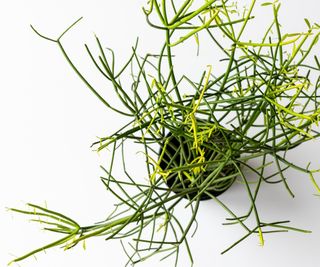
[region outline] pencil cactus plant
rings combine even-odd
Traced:
[[[201,200],[212,199],[230,214],[226,224],[238,225],[246,230],[246,234],[221,253],[226,252],[249,236],[256,235],[260,243],[264,245],[264,233],[290,230],[308,232],[288,225],[287,221],[265,222],[259,215],[259,208],[256,203],[260,188],[267,183],[282,184],[293,197],[286,178],[286,171],[292,168],[305,173],[310,177],[316,191],[320,191],[314,174],[320,170],[310,170],[310,165],[303,167],[287,160],[286,153],[307,141],[319,137],[317,129],[320,114],[318,89],[320,85],[320,63],[314,52],[320,33],[320,26],[307,20],[304,33],[283,33],[278,18],[280,5],[278,1],[261,4],[273,11],[273,18],[265,31],[261,40],[246,40],[243,36],[249,24],[254,22],[255,0],[241,15],[236,5],[226,0],[208,0],[197,3],[192,0],[185,0],[178,4],[167,0],[150,0],[143,10],[148,24],[165,35],[162,47],[158,54],[149,53],[144,56],[138,55],[138,43],[133,47],[131,56],[123,66],[117,66],[115,53],[104,50],[101,40],[96,37],[99,53],[93,52],[89,45],[84,46],[97,72],[110,83],[122,104],[118,106],[103,98],[73,63],[63,45],[63,37],[78,21],[72,25],[57,39],[50,38],[41,34],[33,28],[38,35],[56,44],[75,72],[106,107],[120,116],[128,117],[130,121],[113,134],[98,140],[92,145],[98,151],[109,148],[112,158],[108,167],[102,167],[104,175],[100,178],[106,187],[119,201],[116,210],[104,221],[88,226],[82,226],[67,216],[34,204],[29,204],[31,210],[11,209],[17,212],[39,217],[47,230],[59,233],[62,238],[12,261],[17,262],[45,249],[58,246],[68,249],[91,237],[102,236],[108,240],[130,237],[132,242],[127,253],[129,257],[128,263],[137,263],[155,254],[162,253],[164,258],[170,256],[175,257],[177,266],[180,246],[186,246],[191,264],[193,260],[188,238],[195,223]],[[211,38],[213,51],[223,52],[224,70],[216,73],[214,66],[209,61],[206,69],[193,71],[199,73],[199,80],[194,80],[187,76],[178,74],[174,62],[174,52],[190,38],[195,38],[197,45],[201,36],[206,34]],[[142,183],[126,170],[124,145],[132,140],[140,145],[145,157],[148,180]],[[239,181],[248,195],[249,204],[247,213],[238,215],[217,197],[230,187],[235,181]],[[176,213],[176,209],[182,209],[181,205],[190,210],[189,222],[181,221]],[[115,165],[123,166],[126,180],[115,177],[112,171]],[[247,226],[247,219],[253,217],[257,225],[253,227]],[[131,88],[124,87],[122,81],[132,79]],[[122,163],[114,160],[117,153],[122,154]],[[250,163],[253,159],[256,163],[254,168]]]

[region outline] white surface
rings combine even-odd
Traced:
[[[79,63],[85,64],[86,59],[81,57],[84,42],[94,42],[93,33],[99,35],[106,46],[112,47],[125,58],[138,35],[143,49],[156,49],[161,39],[154,30],[150,30],[146,25],[140,8],[144,1],[112,1],[108,0],[83,1],[78,0],[60,1],[16,0],[3,2],[0,12],[1,37],[0,50],[1,91],[0,104],[1,123],[0,142],[0,175],[1,179],[0,194],[0,266],[4,267],[11,259],[43,244],[53,237],[39,230],[39,225],[27,222],[26,217],[6,212],[5,207],[24,207],[24,203],[29,202],[41,204],[47,203],[49,208],[62,212],[84,224],[101,220],[112,208],[113,200],[105,190],[98,178],[101,173],[98,165],[104,160],[88,148],[97,136],[102,136],[112,132],[121,124],[118,117],[106,109],[89,91],[67,64],[56,46],[37,37],[29,28],[30,23],[49,36],[58,36],[64,28],[80,16],[85,18],[66,38],[68,49]],[[253,236],[222,257],[219,253],[243,234],[239,226],[225,227],[221,225],[227,215],[222,209],[210,201],[202,204],[199,216],[199,229],[197,235],[190,241],[194,251],[195,267],[270,266],[312,267],[318,264],[320,232],[319,198],[313,196],[314,190],[307,176],[293,171],[289,182],[296,194],[296,199],[291,199],[282,186],[264,186],[258,204],[264,221],[291,219],[292,225],[312,230],[313,234],[285,233],[266,236],[265,248],[258,247],[258,237]],[[65,252],[58,249],[50,250],[20,263],[24,267],[110,266],[115,267],[125,266],[126,258],[118,242],[109,242],[96,238],[88,242],[86,252],[79,247]],[[312,21],[320,21],[319,12],[320,6],[319,1],[305,0],[303,7],[300,0],[291,1],[283,4],[282,19],[289,30],[296,31],[304,27],[303,17],[308,17]],[[302,165],[312,160],[315,168],[319,167],[319,142],[315,141],[298,148],[290,157]],[[239,211],[248,203],[242,196],[238,185],[223,195],[223,200],[236,206]],[[160,262],[155,258],[138,266],[170,266],[170,262]],[[194,63],[184,65],[186,72],[194,71],[195,67]],[[180,266],[189,266],[186,255],[182,255]]]

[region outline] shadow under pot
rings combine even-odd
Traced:
[[[226,141],[227,135],[223,135],[217,130],[207,142],[201,143],[201,148],[204,164],[200,163],[199,153],[193,146],[194,139],[190,137],[180,136],[175,136],[170,133],[166,135],[159,151],[160,163],[159,165],[162,171],[167,173],[166,177],[163,177],[166,184],[174,193],[181,194],[185,198],[192,199],[199,195],[200,200],[212,199],[211,195],[217,197],[228,189],[234,182],[239,172],[233,162],[227,162],[226,154],[229,149]]]

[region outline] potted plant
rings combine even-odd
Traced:
[[[74,71],[105,106],[117,114],[128,118],[128,122],[112,135],[100,139],[92,145],[98,152],[107,148],[113,153],[110,165],[102,168],[103,174],[101,181],[119,201],[115,211],[104,221],[88,226],[82,226],[72,219],[62,214],[34,204],[28,204],[31,210],[12,209],[13,211],[37,217],[36,221],[43,223],[46,230],[57,232],[61,235],[60,239],[13,260],[17,262],[46,249],[57,246],[68,249],[92,237],[103,236],[106,240],[132,237],[132,253],[128,254],[130,263],[140,262],[155,254],[162,253],[164,257],[174,256],[177,264],[180,246],[185,245],[192,263],[193,259],[187,238],[196,220],[200,201],[212,199],[230,214],[226,224],[238,224],[246,230],[246,234],[221,253],[226,252],[251,235],[257,235],[261,244],[264,245],[264,234],[269,232],[308,231],[292,227],[286,221],[268,222],[261,220],[256,203],[260,188],[266,183],[283,185],[292,197],[293,195],[284,173],[291,168],[304,172],[309,176],[318,193],[320,189],[313,175],[320,170],[310,170],[310,165],[303,167],[287,160],[286,154],[301,144],[319,136],[317,129],[320,114],[318,90],[320,83],[320,63],[313,51],[319,38],[320,25],[310,23],[306,18],[306,31],[299,33],[283,33],[278,18],[280,2],[261,4],[273,11],[273,18],[260,41],[245,40],[243,36],[248,25],[254,21],[255,0],[242,15],[235,5],[226,0],[208,0],[199,5],[190,0],[177,4],[172,1],[151,0],[143,10],[148,24],[165,35],[164,43],[158,54],[147,54],[141,57],[138,53],[138,43],[133,47],[131,56],[123,66],[117,66],[114,53],[104,49],[101,40],[96,37],[99,54],[93,53],[90,47],[85,45],[87,54],[91,59],[94,67],[110,84],[121,102],[121,106],[116,106],[101,96],[70,59],[63,45],[63,37],[79,20],[74,23],[56,39],[45,36],[32,27],[38,35],[56,44]],[[212,65],[203,70],[194,70],[201,75],[196,81],[184,75],[178,75],[174,62],[174,51],[183,45],[186,40],[193,37],[198,45],[200,35],[207,34],[213,42],[213,49],[225,54],[221,61],[226,65],[223,71],[215,71]],[[124,145],[133,141],[140,144],[144,154],[148,179],[144,184],[127,172]],[[235,181],[239,181],[247,193],[250,203],[247,214],[237,215],[217,197],[228,189]],[[175,211],[182,205],[190,210],[189,222],[181,221]],[[114,177],[113,171],[115,164],[123,166],[126,179]],[[121,81],[132,78],[131,89],[124,87]],[[246,222],[252,216],[257,224],[250,228]],[[116,162],[115,157],[119,153],[123,163]],[[256,166],[250,165],[254,159]]]

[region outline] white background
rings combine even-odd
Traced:
[[[139,35],[142,49],[155,51],[161,43],[161,34],[147,27],[141,9],[144,1],[77,0],[61,1],[20,0],[2,1],[0,12],[0,76],[1,80],[0,99],[0,116],[1,120],[0,145],[0,267],[4,267],[13,258],[44,244],[55,237],[42,232],[39,225],[28,222],[26,217],[6,211],[6,207],[25,208],[25,203],[30,202],[43,205],[47,202],[48,207],[66,214],[83,224],[93,223],[102,219],[111,211],[114,200],[101,184],[99,164],[104,164],[104,158],[91,150],[90,145],[99,136],[110,134],[121,125],[121,119],[106,109],[89,91],[73,72],[64,59],[57,46],[38,37],[31,31],[29,24],[33,24],[38,30],[53,38],[58,36],[71,22],[84,15],[84,19],[65,39],[67,48],[77,62],[82,63],[89,76],[94,78],[82,47],[84,42],[94,43],[94,33],[100,36],[106,46],[114,48],[122,61],[129,55],[131,47]],[[258,204],[262,217],[267,221],[290,219],[292,225],[312,230],[312,234],[291,233],[267,235],[265,247],[261,248],[257,236],[253,236],[222,257],[219,253],[243,234],[240,227],[226,227],[221,225],[227,215],[221,208],[209,201],[202,204],[199,215],[199,230],[191,242],[194,253],[195,267],[272,266],[312,267],[318,264],[320,232],[319,197],[313,196],[314,190],[308,178],[304,174],[291,171],[287,176],[296,196],[293,200],[281,185],[264,185]],[[115,267],[125,266],[126,258],[118,242],[109,242],[96,238],[88,242],[86,252],[80,246],[68,251],[53,249],[23,261],[20,265],[24,267],[110,266]],[[319,22],[320,1],[312,0],[290,0],[283,4],[281,14],[284,27],[290,31],[301,31],[305,26],[303,18],[307,17],[314,22]],[[305,164],[312,160],[314,168],[320,167],[319,156],[320,145],[318,141],[312,141],[295,150],[290,156],[296,163]],[[242,197],[240,186],[234,186],[221,199],[244,211],[248,201]],[[159,262],[157,257],[139,266],[170,266],[170,262]],[[183,63],[186,72],[198,71],[194,61]],[[255,26],[256,32],[267,15],[260,12],[261,17]],[[186,255],[181,255],[180,266],[189,266]],[[200,67],[211,62],[198,62]],[[189,48],[194,48],[194,44],[189,44]]]

